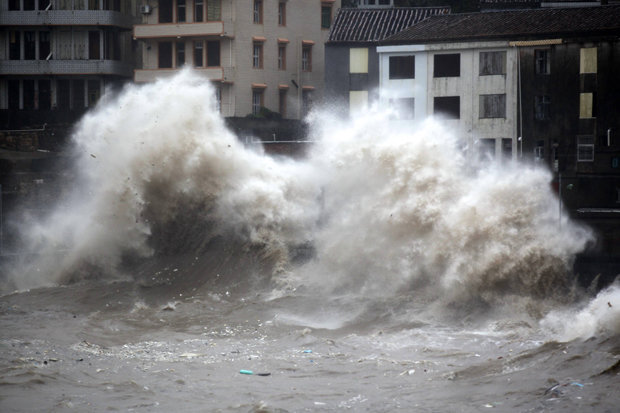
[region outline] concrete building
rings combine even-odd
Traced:
[[[74,122],[88,107],[92,107],[102,95],[107,86],[118,84],[131,79],[136,53],[132,46],[131,31],[136,13],[136,1],[98,0],[0,0],[0,129],[18,129],[40,127],[45,124]]]
[[[326,101],[345,114],[376,101],[379,84],[379,59],[376,49],[380,41],[401,31],[433,15],[450,13],[450,8],[446,7],[399,8],[383,7],[367,2],[357,8],[341,8],[337,14],[325,47],[326,73],[325,81]]]
[[[468,140],[468,146],[500,160],[510,160],[515,156],[518,139],[518,120],[517,115],[518,90],[517,53],[515,48],[510,46],[508,40],[496,40],[446,39],[438,42],[410,44],[395,44],[410,31],[406,31],[387,40],[391,45],[378,46],[380,74],[381,101],[396,108],[399,113],[399,119],[416,121],[423,120],[429,116],[438,116]]]
[[[620,81],[617,74],[620,70],[620,5],[578,8],[544,8],[449,15],[432,17],[388,39],[378,49],[381,61],[382,97],[411,99],[416,118],[443,112],[459,131],[474,141],[493,139],[494,152],[545,164],[553,173],[561,201],[573,217],[584,220],[600,234],[595,260],[599,264],[611,256],[616,271],[620,262],[620,128]]]
[[[135,82],[145,82],[171,75],[186,65],[190,65],[215,85],[222,115],[226,117],[242,117],[248,115],[272,117],[274,112],[287,119],[302,119],[315,101],[320,101],[323,96],[324,70],[324,46],[334,14],[340,6],[340,0],[317,0],[297,1],[275,0],[149,0],[142,2],[142,23],[134,27],[134,38],[138,40],[143,54],[142,68],[135,71]]]

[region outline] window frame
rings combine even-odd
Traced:
[[[415,79],[415,55],[395,55],[393,56],[389,56],[389,63],[388,78],[392,80]],[[406,73],[405,68],[409,67],[410,64],[411,72]]]
[[[252,54],[252,68],[255,69],[263,69],[263,52],[264,46],[262,41],[253,41]]]
[[[577,158],[576,156],[577,162],[594,162],[595,148],[595,137],[592,135],[577,135]]]
[[[327,3],[323,2],[325,3],[321,3],[321,29],[326,29],[324,30],[330,29],[333,18],[333,8],[331,3]],[[324,12],[329,12],[327,13]]]
[[[285,27],[286,25],[286,2],[284,1],[279,1],[278,4],[278,26]]]
[[[253,88],[252,91],[252,114],[255,115],[259,115],[262,107],[264,107],[264,89],[260,88]]]
[[[506,75],[507,55],[505,50],[493,51],[481,51],[479,54],[479,76]],[[501,56],[498,58],[495,56]]]
[[[439,53],[433,55],[433,78],[440,78],[461,77],[461,53]],[[454,59],[456,56],[458,59],[458,72],[455,72],[453,67],[447,64],[455,62],[449,62],[450,59]]]
[[[301,68],[303,72],[312,72],[312,50],[313,48],[311,44],[302,44]]]
[[[278,43],[278,70],[286,70],[286,54],[287,50],[286,43]]]
[[[538,121],[546,121],[551,119],[551,97],[548,95],[536,95],[534,103],[534,119]]]
[[[253,19],[252,19],[254,24],[263,24],[263,0],[253,0]]]
[[[200,68],[205,67],[205,59],[204,54],[205,50],[204,49],[205,47],[204,40],[193,40],[193,67],[196,67]]]
[[[205,11],[204,2],[207,0],[194,0],[194,17],[193,15],[194,22],[203,22],[205,19]]]
[[[502,94],[479,94],[479,119],[506,119],[506,93]],[[493,102],[493,100],[497,100],[497,102]]]
[[[539,75],[550,75],[550,49],[535,49],[534,52],[535,74]]]
[[[460,102],[460,96],[435,96],[433,99],[433,112],[434,116],[440,116],[445,119],[456,120],[460,120],[461,111]],[[449,105],[451,100],[453,105],[455,100],[459,106],[455,108],[458,109],[458,116],[454,116],[457,111],[454,111],[455,107],[446,109],[444,108],[438,110],[437,108],[440,101],[444,104]]]

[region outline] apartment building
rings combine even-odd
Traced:
[[[135,51],[132,46],[131,30],[133,26],[137,8],[136,0],[0,0],[0,121],[2,129],[20,129],[61,122],[73,123],[86,109],[95,105],[108,86],[116,85],[132,79]]]
[[[134,78],[136,82],[146,82],[172,75],[185,66],[190,66],[214,85],[221,113],[224,117],[269,116],[275,112],[286,119],[302,119],[309,111],[313,103],[323,99],[324,65],[324,47],[335,12],[340,6],[340,0],[149,0],[141,2],[142,23],[134,26],[134,38],[138,40],[142,51],[142,68],[135,71]]]

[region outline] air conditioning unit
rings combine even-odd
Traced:
[[[140,8],[140,12],[143,14],[150,14],[152,10],[151,6],[149,5],[141,5]]]

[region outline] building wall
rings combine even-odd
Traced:
[[[279,25],[278,17],[279,0],[262,0],[262,23],[254,23],[254,0],[221,0],[221,25],[202,26],[203,33],[190,33],[187,28],[194,25],[194,0],[186,0],[186,22],[163,25],[155,29],[153,36],[141,36],[141,27],[135,30],[142,44],[144,54],[143,69],[155,73],[148,81],[160,76],[172,75],[179,68],[173,64],[172,70],[158,70],[158,42],[170,41],[170,37],[157,37],[157,30],[162,34],[164,28],[169,32],[176,28],[184,33],[179,36],[186,41],[186,64],[194,66],[192,45],[194,40],[220,41],[220,66],[199,71],[221,91],[221,107],[223,116],[245,116],[253,111],[252,97],[254,92],[262,90],[262,106],[273,112],[279,112],[281,94],[286,97],[285,118],[299,118],[304,116],[301,105],[304,93],[312,93],[312,100],[316,102],[323,98],[324,69],[324,46],[329,30],[321,27],[321,6],[332,5],[332,17],[340,5],[340,0],[333,2],[310,1],[296,2],[288,1],[284,2],[286,9],[285,25]],[[143,16],[143,24],[158,25],[158,1],[149,0],[152,12]],[[303,71],[301,65],[303,44],[311,44],[311,71]],[[253,54],[255,42],[262,45],[261,67],[253,68]],[[286,69],[278,69],[278,49],[281,44],[286,46]],[[138,70],[136,80],[142,72]]]
[[[460,104],[459,119],[444,119],[445,123],[456,130],[463,137],[469,140],[474,146],[486,140],[486,145],[491,144],[491,154],[498,158],[503,154],[512,158],[516,157],[517,141],[517,69],[516,49],[508,47],[507,42],[480,42],[478,43],[462,43],[419,45],[385,46],[379,47],[381,80],[381,99],[384,104],[389,104],[390,99],[407,98],[415,98],[415,114],[414,121],[420,121],[435,114],[435,97],[458,97]],[[390,56],[415,56],[415,79],[389,79]],[[480,53],[496,51],[505,53],[505,73],[496,75],[480,75]],[[460,54],[460,76],[434,77],[435,55]],[[505,95],[505,116],[496,118],[483,118],[480,109],[480,95]],[[503,146],[507,141],[508,147]]]

